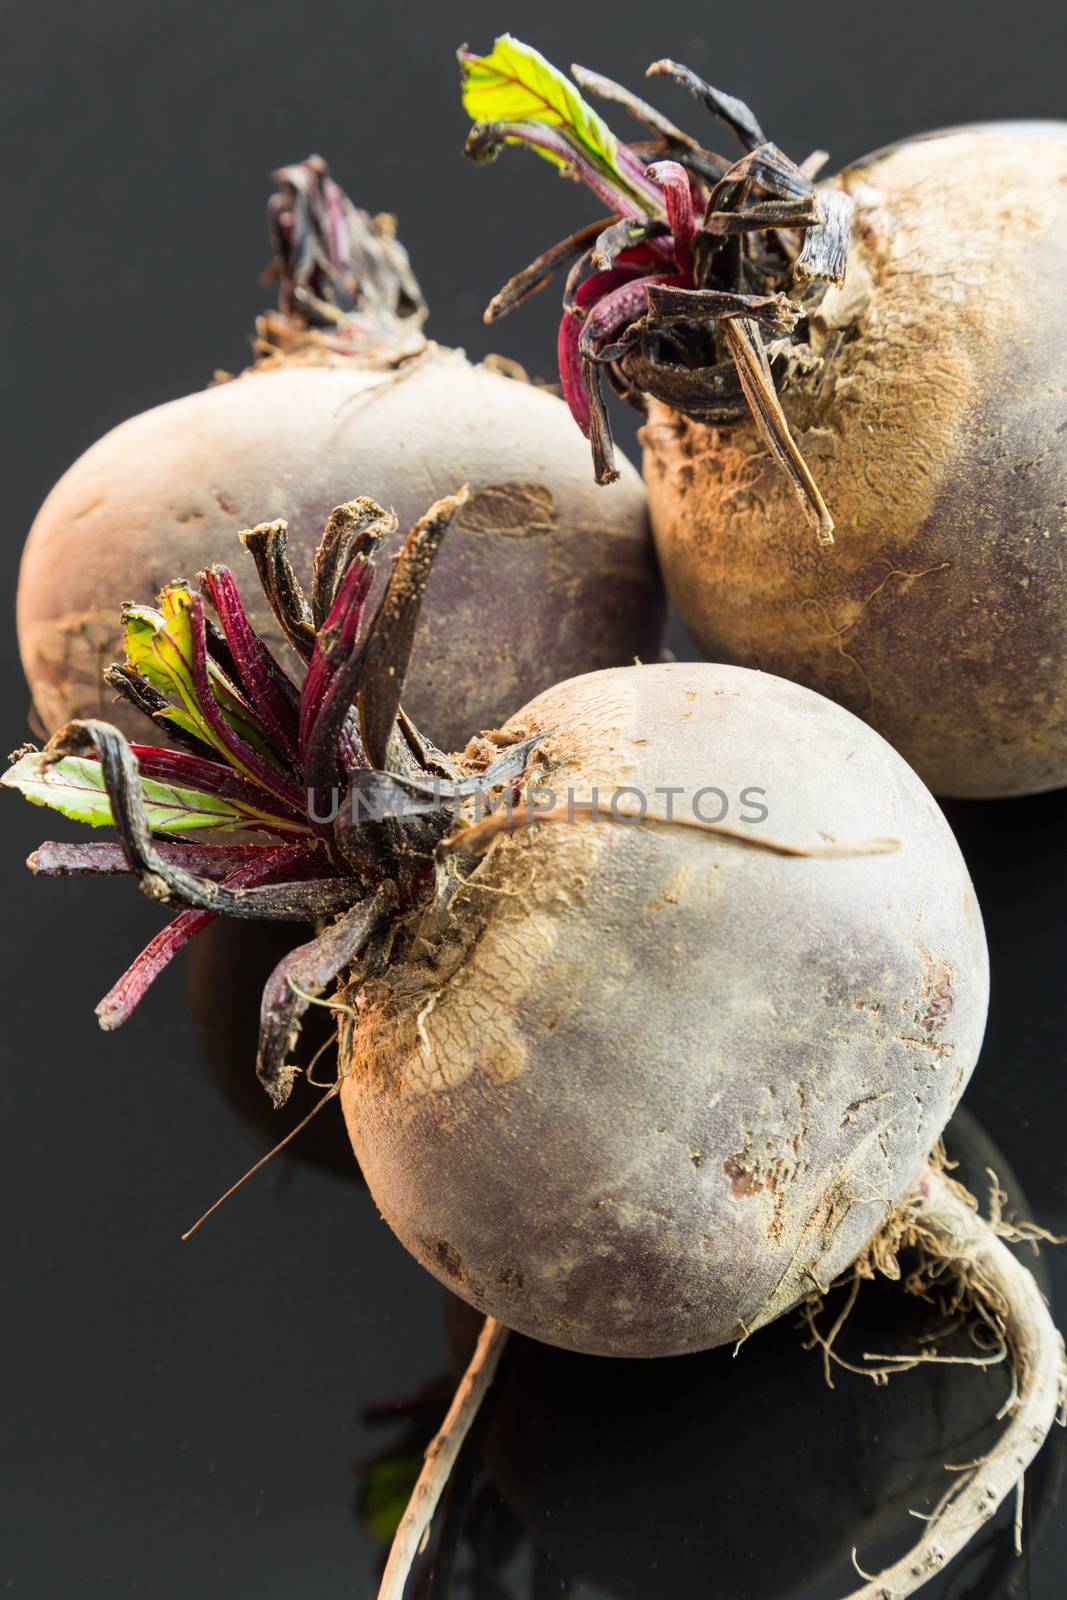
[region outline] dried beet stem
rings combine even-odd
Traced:
[[[337,599],[346,574],[353,560],[371,561],[382,539],[397,531],[398,521],[394,512],[384,510],[374,500],[362,496],[336,507],[331,512],[313,559],[311,610],[316,631],[323,628]]]
[[[372,937],[396,910],[397,896],[394,884],[387,882],[372,896],[356,904],[332,925],[310,941],[292,950],[278,963],[263,989],[256,1074],[277,1108],[285,1104],[300,1070],[287,1062],[296,1043],[307,1008],[357,959]]]
[[[925,1526],[922,1537],[907,1555],[853,1592],[847,1600],[904,1600],[937,1574],[980,1531],[1010,1494],[1021,1491],[1025,1472],[1067,1404],[1067,1364],[1063,1340],[1032,1275],[1009,1250],[996,1228],[973,1209],[958,1186],[930,1165],[924,1171],[905,1214],[906,1231],[930,1257],[941,1261],[947,1274],[955,1274],[1001,1336],[1009,1354],[1014,1382],[1009,1425],[989,1453],[964,1471]]]
[[[647,77],[664,76],[671,78],[683,87],[714,116],[723,122],[748,151],[768,142],[754,114],[744,102],[710,85],[691,69],[670,59],[661,59],[651,64],[646,71]]]
[[[648,310],[645,321],[651,331],[667,331],[678,325],[683,325],[702,315],[711,320],[723,321],[733,318],[742,317],[764,326],[773,333],[792,332],[802,312],[800,306],[780,292],[757,295],[717,290],[691,289],[651,283],[648,288]]]
[[[735,363],[740,381],[758,428],[774,458],[785,474],[792,490],[813,527],[821,544],[833,544],[834,523],[812,475],[791,433],[771,378],[757,325],[748,319],[732,318],[721,323],[722,333]]]
[[[775,144],[769,142],[756,147],[727,168],[709,198],[708,209],[710,213],[721,209],[737,196],[742,185],[748,188],[755,184],[772,196],[785,200],[803,200],[814,194],[814,181],[805,169],[788,158]]]
[[[807,230],[801,252],[793,265],[794,278],[802,284],[820,280],[837,284],[844,282],[846,272],[854,202],[852,196],[843,190],[827,189],[820,196],[821,221]]]
[[[640,231],[642,225],[630,219],[599,220],[587,225],[548,249],[513,277],[496,293],[483,313],[485,323],[490,324],[509,313],[547,285],[555,273],[565,267],[569,267],[595,244],[601,233],[614,222],[622,221],[625,227]]]
[[[580,87],[589,93],[620,105],[637,121],[655,133],[669,145],[674,145],[706,156],[697,142],[646,101],[604,75],[575,63],[571,64],[571,74]]]
[[[398,715],[401,695],[414,644],[416,628],[437,550],[455,516],[471,498],[466,484],[457,491],[436,501],[411,529],[395,563],[383,601],[367,637],[356,700],[362,741],[370,765],[380,769],[386,764],[388,742]]]
[[[278,622],[292,647],[305,662],[309,661],[316,641],[312,612],[286,553],[288,525],[284,519],[276,519],[240,533],[241,541],[254,560],[259,580]]]
[[[443,1424],[426,1451],[425,1462],[393,1541],[377,1600],[402,1600],[413,1562],[423,1546],[433,1515],[468,1432],[491,1385],[509,1333],[508,1329],[494,1317],[487,1315],[472,1358],[458,1386]]]
[[[616,460],[613,437],[605,401],[599,365],[590,360],[584,360],[582,364],[582,376],[589,407],[589,437],[591,442],[596,482],[602,486],[610,484],[618,479],[619,471],[615,464]]]
[[[278,169],[272,175],[277,188],[268,205],[268,228],[274,256],[262,280],[278,284],[278,316],[260,319],[261,344],[271,348],[270,334],[279,333],[294,348],[343,348],[370,361],[379,358],[394,362],[420,352],[426,344],[422,329],[428,310],[406,252],[397,236],[395,218],[387,214],[372,217],[355,206],[333,179],[322,156],[316,155]]]

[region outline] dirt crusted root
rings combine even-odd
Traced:
[[[919,1267],[903,1281],[905,1289],[938,1300],[954,1325],[969,1325],[986,1356],[943,1357],[929,1352],[913,1356],[867,1358],[872,1365],[859,1369],[879,1382],[924,1360],[973,1360],[976,1365],[1007,1358],[1011,1368],[1012,1392],[1002,1414],[1009,1419],[1003,1434],[986,1455],[964,1468],[925,1525],[922,1538],[905,1556],[876,1576],[865,1575],[853,1555],[854,1564],[867,1581],[846,1600],[904,1600],[936,1575],[987,1524],[1012,1492],[1017,1495],[1016,1548],[1021,1554],[1021,1520],[1024,1474],[1057,1420],[1067,1421],[1067,1359],[1063,1340],[1032,1274],[1009,1250],[1005,1241],[1035,1241],[1047,1234],[1026,1225],[1013,1226],[1001,1217],[1002,1192],[995,1186],[991,1219],[982,1218],[971,1195],[948,1176],[935,1157],[922,1173],[912,1194],[855,1266],[848,1304],[827,1337],[817,1332],[812,1318],[806,1317],[829,1368],[834,1361],[833,1344],[862,1280],[878,1272],[900,1278],[899,1250],[916,1251]]]

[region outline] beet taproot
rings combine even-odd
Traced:
[[[602,385],[606,382],[648,415],[641,436],[653,531],[669,594],[697,645],[712,658],[771,671],[828,694],[879,729],[938,794],[975,798],[1035,792],[1067,784],[1067,590],[1063,559],[1067,441],[1062,373],[1067,347],[1064,294],[1067,235],[1067,123],[996,123],[903,141],[816,183],[824,153],[795,165],[767,137],[749,108],[670,60],[648,69],[681,85],[736,138],[744,154],[734,161],[710,152],[630,91],[580,67],[571,69],[583,89],[622,106],[655,138],[625,146],[559,72],[506,35],[485,58],[460,51],[472,157],[491,160],[507,143],[526,143],[587,184],[612,213],[549,251],[493,298],[486,319],[504,314],[569,267],[559,345],[561,378],[575,418],[591,440],[598,480],[609,482],[615,467]]]
[[[448,1591],[447,1548],[454,1569],[481,1562],[486,1590],[515,1564],[519,1537],[564,1578],[619,1600],[654,1600],[713,1588],[718,1600],[779,1600],[845,1592],[853,1553],[868,1568],[898,1547],[911,1511],[930,1513],[946,1488],[945,1463],[975,1459],[994,1443],[1010,1383],[1002,1365],[978,1369],[966,1362],[975,1352],[964,1331],[943,1329],[931,1308],[884,1280],[864,1286],[825,1365],[817,1345],[806,1354],[791,1319],[779,1320],[734,1354],[729,1348],[664,1362],[603,1362],[521,1338],[512,1340],[490,1399],[475,1456],[483,1470],[458,1477],[441,1512],[432,1593]],[[976,1194],[986,1194],[994,1170],[1014,1215],[1030,1215],[1027,1199],[998,1148],[960,1105],[944,1138],[956,1177]],[[876,1384],[841,1363],[862,1367],[864,1352],[931,1349],[935,1333],[938,1352],[965,1358],[957,1364],[924,1363],[898,1383]],[[477,1315],[450,1294],[445,1315],[452,1371],[458,1381],[474,1347],[480,1324]],[[1052,1454],[1026,1486],[1030,1547],[1055,1500]],[[1015,1562],[1009,1529],[1002,1526],[985,1568],[1011,1569]],[[431,1412],[403,1441],[413,1455],[441,1418]],[[844,1289],[830,1298],[819,1323],[828,1334],[846,1298]],[[775,1538],[764,1538],[768,1505],[775,1506]],[[1047,1288],[1045,1262],[1026,1255]],[[483,1490],[487,1475],[504,1504]],[[797,1494],[797,1471],[805,1473],[804,1494]]]
[[[155,408],[114,428],[76,461],[47,497],[29,534],[19,582],[18,625],[23,664],[40,720],[49,733],[72,717],[109,716],[134,735],[137,727],[101,680],[101,669],[121,656],[118,610],[124,601],[149,599],[178,574],[190,576],[218,561],[233,564],[252,622],[284,657],[284,640],[251,572],[246,579],[237,535],[243,529],[272,518],[288,519],[293,566],[306,585],[323,523],[335,504],[370,493],[408,526],[429,502],[466,481],[472,490],[461,528],[440,563],[419,633],[408,697],[413,716],[438,743],[449,749],[481,726],[493,726],[563,674],[659,656],[664,609],[639,478],[632,468],[606,499],[589,482],[583,451],[558,397],[425,339],[421,294],[387,220],[371,219],[350,204],[317,160],[281,170],[272,219],[282,310],[259,320],[258,361],[241,376]]]

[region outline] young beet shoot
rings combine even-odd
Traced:
[[[510,375],[504,363],[477,365],[425,337],[426,306],[390,217],[369,217],[347,198],[318,156],[277,171],[268,217],[279,309],[257,319],[254,365],[239,376],[146,412],[107,434],[71,467],[41,506],[26,546],[18,594],[19,645],[40,723],[50,733],[71,717],[116,716],[129,736],[137,730],[133,712],[108,710],[99,670],[121,648],[116,626],[122,601],[154,594],[171,575],[230,565],[250,621],[291,671],[295,664],[287,642],[240,552],[239,532],[265,517],[285,515],[290,527],[289,559],[302,583],[309,584],[315,543],[331,509],[360,490],[395,508],[404,528],[432,501],[467,481],[472,495],[463,513],[464,537],[445,552],[420,624],[408,692],[410,712],[439,744],[462,744],[472,727],[496,725],[538,691],[563,676],[660,654],[664,606],[639,478],[628,465],[611,496],[598,495],[586,471],[584,447],[558,397]],[[484,653],[467,646],[493,617],[493,643]]]
[[[659,1356],[741,1342],[813,1293],[882,1273],[927,1297],[1012,1363],[1013,1410],[998,1445],[960,1477],[913,1554],[861,1593],[905,1596],[948,1560],[1014,1488],[1054,1421],[1064,1390],[1064,1349],[1034,1280],[942,1168],[937,1142],[977,1060],[989,985],[982,923],[956,842],[924,786],[885,742],[840,707],[784,680],[734,667],[680,664],[613,669],[560,683],[459,756],[444,755],[419,734],[400,704],[421,606],[446,528],[468,503],[465,490],[433,505],[414,525],[376,603],[374,552],[396,533],[394,517],[366,498],[336,508],[327,525],[306,594],[288,560],[284,523],[262,523],[243,537],[277,623],[300,667],[291,674],[250,626],[232,575],[220,566],[125,613],[126,662],[108,671],[110,685],[172,735],[176,749],[134,744],[101,720],[72,721],[41,751],[20,752],[4,783],[70,816],[115,827],[119,844],[43,845],[30,862],[40,873],[127,872],[176,915],[100,1005],[104,1026],[120,1023],[168,960],[213,916],[260,917],[320,925],[277,965],[262,994],[258,1076],[279,1105],[298,1074],[290,1058],[307,1006],[332,993],[339,1020],[339,1098],[354,1148],[380,1211],[411,1254],[487,1317],[476,1353],[402,1522],[381,1592],[397,1600],[448,1471],[513,1327],[557,1345],[604,1355]],[[728,813],[755,782],[773,813],[773,834]],[[877,1361],[874,1374],[935,1355],[935,1344]]]
[[[659,61],[648,72],[687,92],[738,149],[714,155],[644,100],[593,72],[573,67],[577,87],[529,48],[505,35],[485,57],[461,50],[464,104],[474,121],[467,152],[486,161],[509,143],[527,145],[591,188],[606,214],[521,272],[489,305],[490,321],[565,272],[559,354],[565,392],[605,480],[612,469],[602,390],[607,383],[648,414],[642,437],[654,537],[668,590],[692,636],[709,656],[791,677],[839,701],[879,729],[938,793],[977,797],[1035,792],[1067,783],[1067,578],[1059,552],[1067,445],[1060,378],[1067,352],[1067,125],[1049,122],[989,124],[901,142],[817,182],[822,156],[792,164],[746,107],[675,62]],[[623,144],[582,97],[580,89],[626,114],[642,128],[636,143]],[[797,503],[822,540],[837,539],[824,550],[806,538]]]

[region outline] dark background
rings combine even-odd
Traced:
[[[120,1036],[98,1033],[91,1008],[157,923],[157,914],[123,883],[33,882],[21,867],[46,818],[9,797],[4,808],[2,1104],[5,1486],[1,1501],[0,1592],[21,1597],[370,1596],[380,1555],[354,1511],[363,1463],[390,1441],[362,1419],[366,1404],[417,1389],[445,1366],[441,1293],[391,1239],[350,1168],[335,1118],[254,1179],[187,1245],[178,1236],[215,1194],[269,1147],[272,1132],[252,1092],[247,1116],[232,1097],[252,1075],[256,964],[239,986],[240,950],[218,944],[172,969]],[[3,551],[8,599],[0,679],[7,744],[24,739],[26,699],[14,641],[13,600],[19,550],[38,503],[61,471],[107,427],[243,363],[265,255],[263,212],[270,168],[318,149],[364,208],[394,210],[433,311],[431,333],[478,356],[497,348],[542,374],[550,367],[554,308],[548,297],[489,334],[479,318],[485,300],[509,273],[589,214],[587,199],[523,155],[480,173],[459,156],[465,129],[452,50],[511,27],[563,65],[574,58],[638,86],[648,60],[669,53],[752,101],[775,140],[797,157],[822,144],[838,163],[907,133],[972,119],[1064,116],[1064,12],[1059,4],[786,4],[441,5],[324,0],[314,4],[9,0],[0,6],[0,120],[3,130]],[[968,1101],[1022,1177],[1031,1213],[1053,1227],[1067,1216],[1063,1088],[1066,799],[1061,793],[1027,802],[950,806],[988,918],[995,982],[989,1041]],[[716,1592],[717,1525],[750,1530],[753,1595],[811,1594],[799,1545],[793,1582],[757,1578],[769,1547],[790,1552],[788,1495],[764,1499],[766,1460],[788,1449],[800,1501],[848,1446],[833,1410],[865,1403],[825,1393],[809,1450],[778,1442],[773,1416],[722,1458],[710,1401],[704,1452],[643,1447],[636,1397],[631,1480],[658,1508],[676,1476],[682,1531],[650,1512],[634,1596]],[[1038,1474],[1035,1518],[1048,1524],[1020,1563],[1005,1562],[1002,1533],[928,1594],[1061,1596],[1067,1538],[1049,1467]],[[603,1595],[615,1587],[569,1588],[567,1570],[533,1555],[496,1591],[457,1577],[455,1595]],[[566,1504],[586,1533],[586,1572],[596,1577],[611,1527],[574,1493]],[[665,1541],[689,1556],[688,1578],[668,1580],[658,1558]],[[830,1596],[850,1587],[845,1527]],[[662,86],[652,97],[683,122],[695,112]],[[686,1362],[662,1381],[687,1391],[700,1369]],[[620,1366],[617,1408],[625,1413],[630,1379]],[[1067,1272],[1054,1256],[1064,1309]]]

